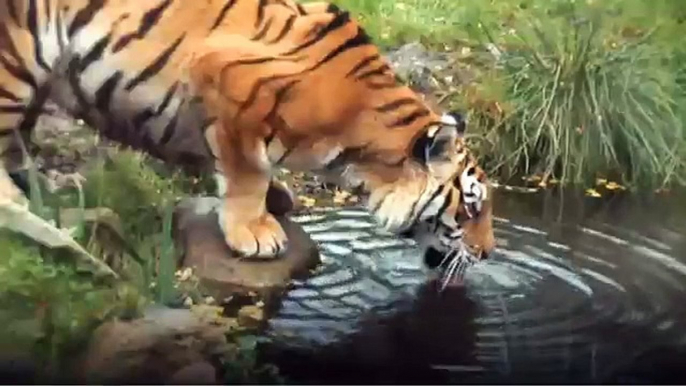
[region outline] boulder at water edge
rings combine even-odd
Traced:
[[[217,384],[217,368],[209,363],[212,359],[221,354],[227,349],[226,327],[185,309],[160,308],[150,308],[142,318],[129,321],[117,320],[106,322],[96,330],[84,355],[79,367],[81,382],[89,384]]]
[[[184,267],[192,267],[200,280],[200,284],[211,296],[220,301],[237,294],[257,293],[264,301],[268,307],[274,304],[288,287],[292,279],[303,279],[321,262],[316,245],[299,225],[281,216],[277,217],[289,239],[289,248],[285,255],[271,260],[242,259],[233,254],[226,245],[217,220],[217,211],[221,202],[216,197],[196,197],[183,200],[177,207],[174,216],[174,239],[182,253],[180,265]]]

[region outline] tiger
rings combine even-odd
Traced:
[[[395,74],[386,58],[351,13],[329,2],[302,3],[292,0],[3,0],[0,9],[0,199],[25,200],[25,192],[10,183],[12,173],[25,169],[31,154],[31,133],[40,116],[53,113],[48,101],[81,120],[108,139],[145,152],[171,165],[188,166],[215,175],[222,205],[217,218],[228,248],[241,258],[274,259],[288,251],[288,239],[267,197],[278,197],[293,206],[294,195],[286,185],[273,176],[276,168],[311,172],[361,194],[367,208],[384,230],[419,242],[424,250],[444,255],[466,245],[473,256],[484,258],[495,248],[488,177],[465,141],[466,119],[460,112],[437,112]]]

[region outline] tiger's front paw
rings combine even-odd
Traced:
[[[274,258],[287,249],[287,237],[281,226],[271,214],[267,213],[262,216],[249,222],[235,221],[225,223],[223,228],[227,245],[236,253],[242,257],[268,259]]]

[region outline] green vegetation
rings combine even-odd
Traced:
[[[184,299],[191,298],[194,304],[200,304],[204,298],[196,280],[176,279],[177,256],[172,237],[172,211],[177,200],[199,189],[206,190],[211,184],[157,170],[155,161],[137,152],[117,151],[111,156],[94,163],[84,173],[85,180],[52,192],[33,170],[31,174],[31,193],[29,209],[46,221],[45,227],[68,240],[74,240],[93,258],[106,263],[118,276],[94,274],[93,267],[84,264],[82,253],[66,244],[61,248],[50,248],[36,241],[42,239],[33,229],[22,233],[0,222],[0,321],[5,327],[0,335],[0,348],[4,354],[24,356],[29,355],[46,379],[62,376],[85,346],[95,329],[104,322],[113,318],[129,319],[141,316],[144,308],[155,303],[174,307],[183,306]],[[224,364],[223,375],[228,381],[252,382],[256,380],[273,383],[280,379],[274,369],[256,362],[254,342],[249,331],[226,327],[229,340],[235,345],[222,360]],[[17,215],[17,221],[27,221]],[[4,202],[0,208],[6,211]]]
[[[686,9],[679,0],[499,0],[473,1],[430,0],[336,0],[337,4],[358,16],[369,33],[385,48],[416,40],[435,50],[450,51],[457,60],[455,72],[467,72],[471,81],[456,85],[443,104],[468,110],[480,154],[493,175],[504,181],[533,174],[541,175],[544,182],[559,179],[561,183],[587,185],[599,177],[612,179],[638,189],[655,189],[686,183],[686,145],[685,114],[686,48],[679,40],[686,32]]]
[[[101,322],[113,316],[130,317],[137,315],[142,305],[142,300],[136,288],[126,283],[114,285],[93,280],[89,275],[79,271],[71,264],[67,263],[63,251],[46,251],[27,240],[22,239],[3,231],[0,236],[0,281],[0,322],[4,326],[0,341],[3,353],[32,353],[49,375],[64,366],[66,358],[86,342],[94,328]]]
[[[178,198],[186,194],[183,189],[184,178],[173,175],[161,175],[150,166],[152,160],[140,153],[129,151],[121,151],[110,157],[98,160],[87,168],[84,175],[85,183],[79,188],[63,189],[57,195],[42,191],[45,207],[52,208],[55,222],[65,222],[65,215],[57,216],[58,208],[83,208],[82,215],[94,211],[89,227],[81,218],[76,219],[74,238],[89,252],[95,256],[101,256],[124,277],[134,282],[144,295],[157,302],[169,305],[179,301],[174,294],[174,275],[176,263],[176,256],[173,246],[171,230],[171,211]]]
[[[487,168],[502,182],[537,174],[537,181],[587,185],[600,178],[647,190],[686,184],[686,91],[686,46],[678,42],[686,32],[686,9],[680,0],[497,0],[473,1],[437,0],[335,0],[338,5],[351,11],[385,50],[417,39],[432,50],[445,52],[457,61],[451,70],[463,81],[447,85],[440,98],[445,107],[457,107],[469,111],[472,137]],[[53,194],[41,188],[37,174],[32,173],[31,213],[69,232],[63,237],[75,240],[83,252],[67,247],[52,250],[14,231],[0,229],[0,321],[4,326],[0,341],[3,352],[32,352],[49,374],[65,367],[65,361],[87,341],[94,328],[111,317],[134,318],[150,303],[178,305],[189,295],[197,304],[201,296],[196,288],[184,289],[175,278],[176,256],[171,231],[172,208],[181,196],[211,190],[210,181],[197,181],[154,167],[154,162],[135,152],[123,151],[92,165],[85,175],[86,182]],[[247,336],[238,343],[242,349],[226,360],[227,382],[274,381],[272,369],[257,369],[254,338]],[[115,271],[119,278],[97,276],[82,263],[90,256]]]

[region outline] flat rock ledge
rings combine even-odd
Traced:
[[[217,220],[217,211],[220,205],[220,199],[213,197],[195,197],[182,200],[177,206],[174,215],[174,238],[181,253],[179,264],[180,268],[191,267],[200,281],[200,285],[213,297],[221,303],[237,295],[257,295],[265,304],[265,309],[272,309],[288,288],[291,280],[307,278],[312,270],[321,263],[317,245],[299,225],[282,216],[277,217],[289,238],[289,249],[284,256],[272,260],[244,259],[237,257],[226,245]]]

